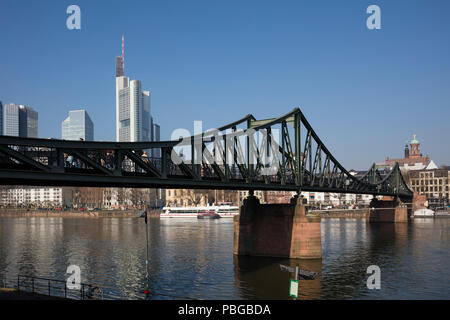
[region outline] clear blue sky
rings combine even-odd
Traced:
[[[375,1],[344,0],[338,1],[126,1],[47,0],[42,1],[0,0],[1,49],[0,54],[0,101],[30,105],[39,112],[39,136],[61,138],[61,123],[72,109],[85,108],[94,122],[96,140],[115,140],[115,56],[121,54],[121,35],[125,34],[125,74],[131,78],[142,80],[144,89],[152,91],[152,114],[162,129],[162,139],[168,139],[175,128],[193,129],[193,120],[203,120],[206,128],[215,127],[251,113],[257,118],[268,118],[283,114],[299,106],[324,142],[346,168],[364,169],[388,156],[401,157],[406,140],[416,133],[424,154],[429,154],[438,165],[450,163],[450,17],[450,1]],[[366,7],[375,3],[381,7],[381,30],[368,30],[366,26]],[[66,9],[72,3],[81,7],[81,30],[67,30],[66,25]]]

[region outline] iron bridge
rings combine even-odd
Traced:
[[[373,164],[364,175],[352,175],[338,162],[313,129],[299,108],[278,118],[259,120],[250,115],[214,130],[174,141],[148,142],[107,142],[73,141],[0,136],[0,185],[65,186],[177,188],[255,190],[304,191],[365,194],[412,197],[413,193],[406,184],[397,164],[387,173],[380,172]]]

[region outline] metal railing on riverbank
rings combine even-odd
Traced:
[[[22,275],[18,275],[16,279],[4,278],[0,280],[0,287],[15,289],[20,292],[30,293],[34,294],[67,299],[82,300],[102,300],[109,297],[105,297],[102,289],[93,285],[82,283],[80,285],[80,289],[71,289],[67,288],[67,282],[63,280],[52,279],[48,278],[30,276]]]
[[[0,277],[0,293],[2,289],[12,293],[16,291],[23,293],[35,294],[38,299],[46,296],[50,298],[70,299],[77,300],[105,300],[142,299],[146,300],[151,299],[172,299],[197,300],[201,298],[181,295],[171,292],[169,293],[162,290],[159,292],[149,289],[149,295],[145,295],[142,291],[135,288],[126,288],[127,293],[121,292],[119,288],[104,286],[100,287],[88,284],[81,284],[80,290],[71,290],[67,288],[67,282],[63,280],[50,279],[48,278],[19,275],[15,278]],[[33,295],[29,295],[25,299],[33,299]]]
[[[46,278],[21,275],[17,275],[17,289],[20,291],[26,291],[41,294],[47,294],[48,296],[63,297],[67,299],[78,299],[82,300],[99,299],[103,299],[103,294],[100,288],[88,284],[80,283],[80,289],[67,289],[67,281]]]

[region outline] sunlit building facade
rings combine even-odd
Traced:
[[[10,136],[38,138],[38,113],[32,108],[27,106],[14,104],[15,103],[10,103],[3,106],[0,110],[2,110],[2,114],[0,117],[2,121],[2,134]]]
[[[85,110],[74,110],[69,112],[69,116],[62,123],[62,139],[67,140],[78,140],[82,139],[86,141],[94,141],[94,125],[91,119],[88,114]]]

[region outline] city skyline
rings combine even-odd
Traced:
[[[449,0],[346,0],[220,1],[76,0],[1,0],[0,10],[2,37],[0,89],[0,301],[59,301],[144,301],[147,311],[166,299],[161,314],[180,318],[267,317],[277,319],[286,314],[303,313],[305,301],[350,300],[442,300],[450,298],[449,254],[450,246],[450,83]]]
[[[449,164],[450,150],[441,146],[441,141],[450,139],[446,120],[450,115],[448,86],[450,79],[445,71],[450,69],[448,58],[450,51],[448,43],[439,41],[448,31],[444,13],[449,6],[445,1],[429,7],[424,1],[408,4],[406,12],[403,3],[382,3],[383,21],[381,30],[371,31],[365,27],[366,3],[355,1],[345,5],[289,3],[273,8],[266,3],[258,3],[256,15],[249,4],[239,5],[240,13],[235,12],[236,4],[209,4],[204,2],[174,7],[163,4],[150,4],[113,8],[106,15],[102,3],[79,2],[84,19],[80,30],[70,31],[64,26],[66,2],[47,5],[27,4],[32,10],[26,14],[20,11],[21,3],[5,1],[0,6],[3,12],[11,13],[1,23],[16,19],[23,20],[23,25],[7,34],[5,40],[11,50],[1,53],[8,64],[0,84],[3,105],[13,100],[32,106],[41,114],[41,137],[58,137],[59,125],[71,105],[87,105],[94,121],[98,120],[97,140],[114,141],[115,134],[110,125],[115,118],[112,94],[113,62],[121,36],[126,35],[128,48],[127,69],[152,89],[155,116],[162,127],[161,140],[168,140],[172,131],[178,128],[193,129],[193,120],[203,120],[206,127],[216,127],[228,121],[250,113],[261,119],[271,116],[274,107],[285,113],[298,105],[339,160],[347,168],[367,169],[371,163],[402,155],[403,142],[415,133],[421,138],[424,154],[430,154],[438,165]],[[48,91],[38,80],[43,70],[47,70],[46,77],[55,83],[57,90]],[[31,37],[48,32],[52,36],[35,42]],[[119,19],[124,14],[138,16],[132,22]],[[29,53],[29,44],[41,49]],[[13,60],[10,52],[18,53]],[[30,12],[38,13],[36,18]]]

